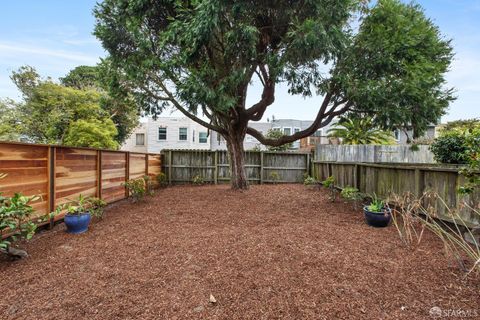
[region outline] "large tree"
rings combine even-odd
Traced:
[[[49,79],[41,79],[34,68],[26,66],[12,73],[12,79],[23,94],[24,101],[19,103],[10,103],[7,114],[2,115],[2,118],[8,118],[8,114],[15,115],[15,122],[9,121],[17,133],[17,137],[11,137],[11,140],[16,140],[21,137],[32,142],[76,146],[106,148],[117,149],[119,144],[114,139],[117,134],[117,130],[108,112],[100,106],[101,94],[95,90],[89,89],[82,90],[63,86],[53,82]]]
[[[109,59],[105,59],[95,66],[79,66],[73,69],[64,77],[60,79],[61,83],[65,86],[74,88],[80,90],[95,90],[100,93],[100,106],[109,114],[117,129],[117,133],[114,139],[120,144],[124,142],[139,123],[139,112],[137,104],[132,95],[126,91],[110,90],[111,82],[115,83],[116,75],[111,69],[111,65]]]
[[[265,145],[279,146],[313,134],[317,129],[330,123],[333,118],[348,111],[376,114],[379,124],[386,128],[409,124],[421,132],[429,122],[438,120],[451,98],[451,91],[443,89],[445,73],[452,57],[449,41],[443,39],[438,29],[416,4],[403,4],[396,0],[380,0],[373,8],[366,8],[362,0],[270,1],[169,0],[105,0],[94,9],[97,20],[95,33],[109,53],[112,64],[117,72],[119,91],[128,90],[136,95],[148,112],[157,115],[168,106],[173,106],[189,118],[222,135],[226,140],[230,158],[232,188],[242,189],[247,187],[244,163],[243,141],[247,132]],[[249,122],[261,120],[267,108],[274,102],[276,85],[285,82],[291,94],[309,96],[315,93],[324,97],[316,117],[310,127],[294,134],[273,139],[248,126]],[[249,84],[257,78],[263,87],[263,92],[257,103],[247,107],[246,98]],[[360,26],[356,33],[350,25],[356,25],[359,20]],[[362,12],[362,19],[354,19],[356,13]],[[324,72],[326,65],[331,71]]]

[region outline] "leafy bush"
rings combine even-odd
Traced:
[[[203,185],[205,182],[203,177],[199,175],[195,175],[192,179],[192,183],[195,185]]]
[[[144,178],[141,178],[137,179],[132,179],[122,184],[128,189],[129,193],[135,203],[141,200],[149,193],[147,189],[147,182]]]
[[[466,164],[468,161],[468,156],[469,148],[467,144],[467,137],[465,133],[460,131],[451,131],[443,133],[443,135],[435,139],[433,143],[430,145],[430,149],[434,155],[434,157],[437,162],[451,164]]]
[[[37,227],[35,223],[30,219],[34,211],[30,203],[39,199],[39,196],[29,196],[31,197],[24,196],[19,193],[15,193],[13,197],[4,197],[0,195],[0,248],[7,251],[11,243],[10,240],[15,241],[19,239],[32,239]],[[1,239],[1,236],[6,230],[13,235],[8,239]]]
[[[314,177],[312,177],[308,175],[306,175],[304,179],[304,185],[308,186],[309,185],[315,185],[317,183]]]
[[[363,198],[361,194],[357,188],[347,186],[343,188],[340,194],[342,197],[343,198],[347,200],[357,201],[362,199]]]
[[[321,182],[324,187],[329,188],[333,188],[335,183],[335,178],[333,176],[329,176],[327,179]]]
[[[342,198],[353,202],[354,209],[357,210],[358,208],[358,203],[364,198],[364,194],[360,193],[360,191],[356,188],[347,186],[342,189],[342,190],[340,194]]]
[[[462,194],[469,194],[473,192],[477,188],[480,186],[480,128],[472,130],[467,136],[467,140],[466,142],[468,149],[468,154],[467,167],[461,170],[461,173],[466,177],[467,181],[464,186],[460,187],[459,192]]]
[[[274,171],[272,171],[269,175],[269,177],[272,183],[276,184],[280,179],[280,174],[278,172]]]
[[[163,188],[164,187],[168,186],[168,182],[167,177],[165,173],[161,172],[156,177],[159,187]]]
[[[330,195],[329,197],[332,202],[335,202],[336,199],[337,189],[335,186],[335,179],[333,176],[329,176],[327,179],[321,182],[322,185],[330,190]]]

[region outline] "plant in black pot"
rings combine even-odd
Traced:
[[[63,206],[63,208],[67,210],[64,220],[68,233],[77,234],[83,233],[87,231],[92,215],[102,217],[103,213],[103,207],[107,204],[103,201],[97,198],[80,195],[77,200],[73,200]]]
[[[374,194],[371,198],[370,204],[364,207],[364,213],[367,224],[374,227],[386,227],[389,223],[391,219],[391,210],[385,205],[384,201],[380,199]]]

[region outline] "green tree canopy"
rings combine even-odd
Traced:
[[[111,119],[106,119],[102,121],[95,119],[89,119],[87,120],[81,119],[72,123],[69,127],[64,140],[65,145],[80,147],[87,147],[111,149],[118,149],[119,145],[114,139],[117,134],[117,130],[115,125]]]
[[[111,83],[115,83],[116,79],[116,74],[112,72],[110,62],[106,59],[96,66],[79,66],[73,69],[64,77],[60,79],[63,85],[69,87],[81,90],[95,90],[101,94],[100,103],[101,108],[105,110],[111,117],[117,128],[117,134],[114,139],[119,143],[123,143],[139,123],[139,109],[136,102],[131,94],[126,91],[110,91]]]
[[[24,102],[13,104],[2,117],[4,118],[11,114],[16,118],[15,122],[11,121],[14,131],[17,137],[9,137],[17,141],[19,137],[37,143],[58,144],[76,146],[93,147],[118,148],[118,144],[115,140],[117,130],[108,112],[101,107],[102,94],[94,89],[77,89],[68,87],[55,83],[49,79],[41,79],[34,68],[26,66],[13,73],[12,78],[23,95]]]
[[[267,146],[267,149],[271,151],[286,151],[292,148],[293,143],[288,143],[278,146]],[[276,139],[280,138],[284,135],[282,131],[277,129],[269,129],[267,132],[266,137],[272,139]]]
[[[16,141],[20,139],[20,133],[21,133],[19,120],[19,116],[17,110],[17,106],[15,102],[11,100],[5,99],[7,100],[0,100],[0,140],[11,141]]]
[[[106,0],[96,6],[95,13],[97,21],[95,33],[110,55],[109,59],[117,75],[116,87],[118,92],[127,91],[135,94],[148,113],[158,115],[168,106],[173,106],[188,117],[208,128],[217,131],[226,139],[229,152],[233,188],[247,188],[243,142],[247,132],[265,145],[279,146],[313,134],[317,129],[330,123],[335,117],[348,111],[375,114],[378,125],[385,129],[411,124],[417,136],[431,122],[437,121],[452,98],[452,91],[444,88],[444,76],[452,57],[450,42],[442,37],[438,29],[424,14],[417,4],[404,4],[397,0],[380,0],[371,8],[365,8],[363,0],[269,1],[227,1],[209,0],[195,1],[125,0]],[[288,136],[269,138],[247,125],[252,121],[259,121],[275,99],[275,91],[278,83],[284,83],[291,94],[307,96],[317,93],[324,96],[317,115],[310,127]],[[263,91],[257,102],[250,106],[246,105],[248,86],[255,78],[263,85]],[[360,8],[364,8],[358,33],[350,24]],[[323,72],[325,64],[331,67],[330,72]],[[200,117],[201,112],[208,120]]]
[[[369,117],[350,116],[348,117],[341,117],[338,123],[332,128],[328,130],[328,137],[342,138],[342,144],[354,145],[365,144],[395,144],[395,140],[392,133],[375,127],[373,118]]]

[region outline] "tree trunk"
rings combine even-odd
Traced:
[[[233,129],[229,130],[229,134],[226,138],[227,145],[229,156],[230,167],[231,185],[232,189],[237,190],[244,190],[248,189],[248,183],[246,175],[245,166],[245,157],[243,141],[245,136],[246,128],[243,130],[238,130]]]

